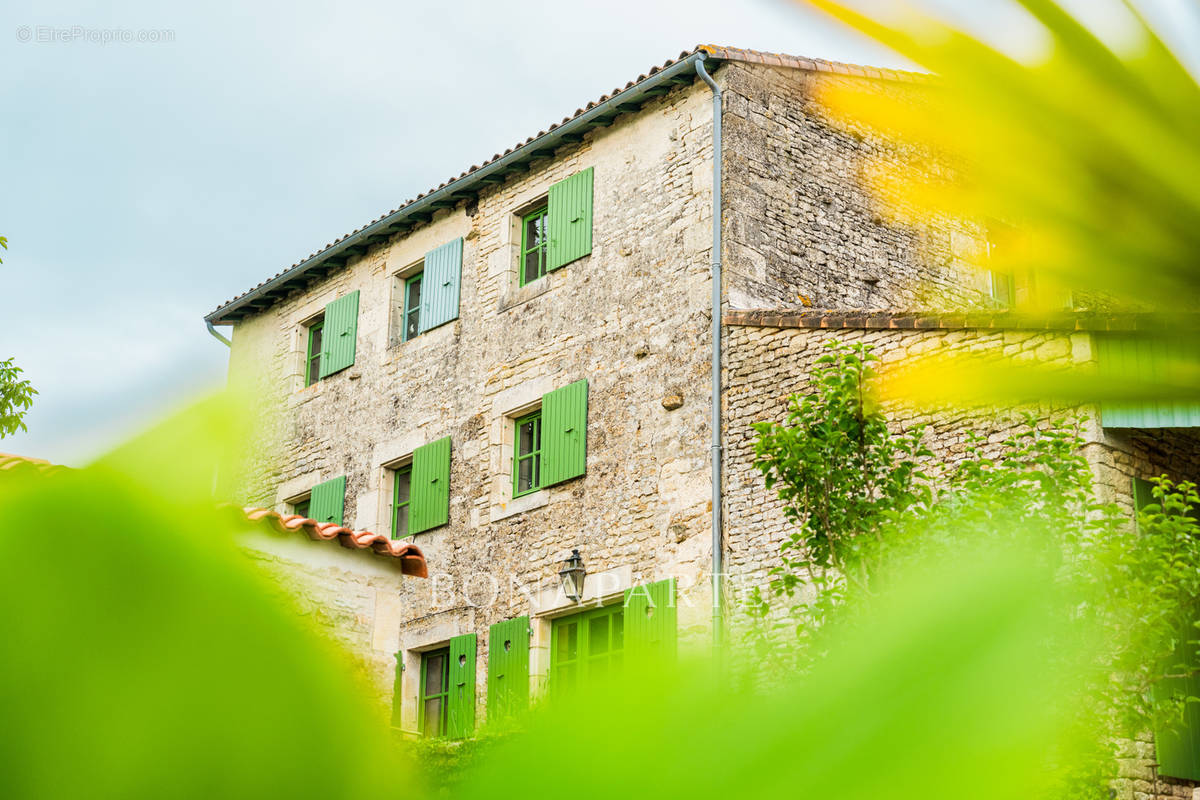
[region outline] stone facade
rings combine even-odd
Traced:
[[[240,482],[245,502],[286,511],[317,482],[345,475],[345,524],[378,532],[390,527],[391,468],[424,444],[448,435],[452,441],[449,524],[413,536],[428,558],[430,580],[402,580],[368,564],[373,556],[331,562],[320,542],[255,550],[272,572],[286,576],[315,618],[355,651],[383,701],[398,704],[404,730],[415,729],[420,653],[465,632],[478,634],[477,693],[482,721],[489,625],[528,613],[532,621],[531,690],[536,696],[548,675],[551,619],[575,607],[562,596],[556,571],[574,547],[581,550],[589,573],[586,602],[612,600],[629,587],[672,576],[678,579],[680,648],[707,648],[709,639],[711,541],[709,359],[713,133],[710,91],[697,81],[680,85],[432,216],[428,222],[369,247],[342,266],[235,323],[229,381],[265,400],[261,440]],[[726,60],[713,74],[725,92],[723,165],[725,309],[826,307],[847,310],[988,305],[986,283],[964,260],[980,239],[963,225],[902,230],[883,221],[859,176],[868,157],[887,157],[888,147],[862,132],[837,129],[823,121],[812,100],[820,82],[850,77]],[[879,331],[847,325],[835,332],[740,324],[728,326],[725,347],[725,539],[728,568],[744,581],[761,581],[787,530],[776,501],[752,467],[750,422],[782,416],[786,395],[805,388],[805,375],[820,343],[830,336],[871,340],[886,359],[956,347],[987,348],[1075,363],[1092,359],[1087,332],[983,330]],[[512,497],[513,422],[547,392],[581,379],[589,381],[586,476],[527,495]],[[557,181],[590,166],[595,171],[592,253],[524,287],[518,282],[520,219]],[[464,242],[458,319],[405,342],[397,333],[400,278],[432,249],[459,236]],[[331,300],[357,290],[360,294],[354,366],[304,387],[306,326]],[[1093,424],[1094,462],[1125,474],[1171,462],[1154,439],[1115,440]],[[950,458],[963,450],[967,429],[984,430],[998,443],[1017,417],[982,418],[956,413],[929,417],[936,450]],[[397,656],[403,668],[398,698],[393,691]]]

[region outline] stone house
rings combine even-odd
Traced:
[[[749,423],[782,416],[786,394],[802,389],[813,353],[831,336],[870,339],[887,358],[946,347],[992,348],[1077,363],[1097,360],[1110,319],[1080,312],[1035,321],[998,309],[1009,297],[967,261],[979,232],[949,223],[916,231],[887,225],[858,176],[865,158],[887,158],[890,146],[861,131],[829,127],[814,104],[814,91],[825,81],[920,84],[918,75],[707,45],[680,55],[518,145],[382,216],[211,312],[206,323],[233,326],[229,382],[271,399],[258,458],[239,480],[244,502],[287,514],[379,533],[417,545],[427,561],[431,578],[384,584],[292,549],[262,555],[312,600],[345,610],[338,632],[359,654],[399,727],[411,733],[466,735],[486,720],[602,670],[639,642],[669,648],[708,648],[714,636],[713,564],[741,580],[758,581],[787,532],[777,504],[751,466]],[[1131,503],[1129,477],[1195,476],[1197,416],[1185,409],[1170,427],[1092,424],[1093,459],[1113,493]],[[1010,420],[957,417],[934,424],[935,448],[952,455],[969,428],[999,435]],[[713,449],[713,297],[719,305],[721,422]],[[579,598],[566,597],[559,572],[576,549],[587,573]],[[905,309],[986,309],[978,314],[905,315]],[[720,212],[714,216],[714,167],[719,167]],[[714,483],[713,451],[724,473]]]

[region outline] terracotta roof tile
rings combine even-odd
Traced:
[[[11,474],[30,472],[38,472],[48,475],[71,468],[54,464],[46,460],[27,457],[14,454],[0,453],[0,472],[5,472]]]
[[[399,559],[402,573],[410,576],[428,578],[428,570],[424,555],[420,548],[413,544],[391,540],[386,536],[368,531],[357,531],[331,523],[324,523],[298,515],[282,515],[273,510],[259,507],[244,508],[245,517],[256,522],[261,521],[284,533],[299,531],[315,541],[329,541],[336,540],[344,547],[351,549],[370,549],[378,555]]]

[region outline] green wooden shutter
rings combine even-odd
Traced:
[[[396,659],[393,687],[391,722],[391,726],[397,728],[402,728],[402,703],[403,699],[402,690],[402,681],[404,668],[403,663],[403,651],[394,654]]]
[[[1159,727],[1155,732],[1155,746],[1160,775],[1179,779],[1200,780],[1200,703],[1187,701],[1183,708],[1183,721]],[[1176,703],[1187,697],[1200,697],[1200,675],[1184,678],[1173,678],[1162,681],[1154,688],[1155,703],[1164,703],[1173,699]],[[1194,639],[1197,633],[1191,632],[1185,638]]]
[[[418,533],[449,523],[449,498],[451,438],[447,436],[419,447],[414,451],[411,478],[411,495],[409,526],[409,533]]]
[[[588,412],[588,381],[584,379],[552,391],[543,396],[542,415],[542,447],[541,484],[544,488],[585,474]]]
[[[1200,427],[1200,404],[1191,374],[1200,360],[1200,341],[1195,337],[1155,337],[1139,336],[1099,335],[1095,337],[1099,373],[1116,388],[1141,386],[1176,391],[1177,396],[1156,400],[1106,400],[1101,403],[1101,424],[1105,427],[1133,428]]]
[[[1132,480],[1132,488],[1134,504],[1134,511],[1135,529],[1141,528],[1138,518],[1142,509],[1155,502],[1152,494],[1153,484],[1149,481],[1135,476]]]
[[[321,523],[334,523],[338,525],[343,525],[344,501],[346,481],[346,476],[339,476],[316,485],[312,488],[309,507],[309,517]]]
[[[548,234],[547,271],[553,271],[592,252],[593,202],[593,168],[590,167],[550,186],[548,197]]]
[[[519,716],[528,706],[529,692],[529,617],[523,616],[492,625],[489,629],[487,719],[489,725],[501,724]]]
[[[360,292],[356,290],[331,302],[326,306],[322,338],[322,352],[320,366],[320,377],[324,378],[355,364],[357,322]]]
[[[474,734],[475,714],[476,649],[476,635],[473,633],[451,638],[449,646],[449,685],[447,737],[454,739],[466,738]]]
[[[675,579],[671,578],[659,582],[633,587],[625,591],[624,630],[626,654],[631,664],[644,664],[648,662],[674,662],[677,652],[677,611]]]
[[[425,254],[421,293],[421,310],[419,320],[419,329],[422,333],[458,318],[459,312],[463,246],[463,239],[460,237]]]

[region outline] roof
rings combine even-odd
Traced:
[[[621,88],[616,88],[544,130],[406,202],[364,226],[344,236],[224,304],[204,317],[210,324],[230,324],[274,304],[287,293],[346,264],[348,259],[389,238],[431,220],[435,211],[477,196],[486,186],[502,183],[508,176],[524,170],[531,160],[552,156],[560,146],[581,140],[586,131],[609,124],[620,115],[639,110],[645,103],[679,85],[691,84],[696,78],[695,61],[734,61],[875,79],[910,82],[928,77],[920,73],[875,68],[789,55],[713,45],[700,45],[638,76]]]
[[[54,464],[46,460],[5,453],[0,453],[0,474],[14,474],[30,472],[37,472],[48,475],[71,468]]]
[[[302,532],[315,541],[331,541],[336,539],[342,546],[351,549],[369,549],[379,555],[399,560],[402,573],[415,577],[428,578],[428,568],[423,553],[417,545],[391,540],[386,536],[368,531],[357,531],[331,523],[324,523],[299,515],[282,515],[270,509],[258,507],[244,508],[245,517],[253,521],[262,521],[280,533]]]

